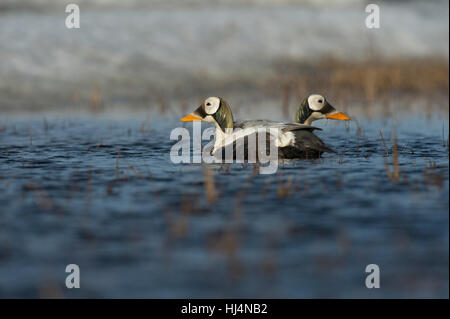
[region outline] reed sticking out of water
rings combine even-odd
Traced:
[[[167,245],[171,245],[174,240],[181,238],[186,237],[189,232],[189,226],[190,216],[188,212],[182,210],[182,213],[173,218],[170,214],[165,214],[166,221],[168,225],[168,236],[169,236]]]
[[[123,159],[123,160],[128,167],[129,170],[131,170],[137,179],[142,178],[144,178],[144,175],[140,173],[141,172],[132,165],[125,159]]]
[[[102,139],[100,139],[100,141],[98,145],[97,145],[95,149],[97,150],[98,148],[102,146]]]
[[[278,269],[278,262],[279,258],[277,258],[278,253],[279,249],[279,235],[274,231],[267,231],[265,236],[266,242],[265,254],[261,262],[262,270],[265,276],[273,276],[277,273]]]
[[[107,188],[106,192],[107,196],[112,196],[113,194],[114,180],[112,180],[107,183]]]
[[[144,135],[150,135],[150,120],[148,115],[147,114],[146,121],[144,122],[142,122],[141,127],[141,134]]]
[[[386,144],[381,131],[380,132],[381,139],[386,153],[386,157],[384,157],[385,166],[387,175],[389,180],[393,180],[394,182],[398,182],[400,177],[399,160],[399,153],[395,129],[394,129],[392,134],[393,136],[392,157],[392,170],[388,162],[389,151]]]
[[[120,149],[118,149],[116,156],[116,164],[115,171],[117,177],[119,174],[119,163]]]
[[[384,161],[387,174],[389,180],[392,180],[392,175],[390,167],[388,161],[386,157],[384,157]]]
[[[102,146],[102,139],[100,139],[99,143],[96,145],[95,150],[96,150]],[[88,152],[92,147],[93,146],[89,146],[86,148],[86,152]]]
[[[386,143],[383,136],[382,130],[381,129],[379,133],[386,153],[386,156],[389,156],[389,151],[387,147]]]
[[[230,221],[231,225],[218,236],[211,245],[211,249],[226,254],[229,273],[232,279],[238,279],[244,271],[244,269],[238,257],[239,257],[237,253],[239,248],[239,235],[241,230],[242,216],[242,209],[244,200],[249,186],[258,172],[258,166],[254,165],[254,169],[236,196],[236,202],[234,210],[233,217]]]
[[[343,164],[344,151],[341,151],[340,154],[338,162],[340,166],[341,165]]]
[[[362,130],[357,119],[354,117],[353,116],[352,120],[355,124],[357,129],[356,134],[357,132],[357,137],[362,137]],[[349,125],[349,123],[346,124]]]
[[[398,182],[399,178],[399,170],[398,151],[397,139],[396,136],[395,130],[394,128],[393,135],[393,177],[395,182]]]
[[[209,244],[210,250],[224,254],[226,256],[227,260],[228,273],[231,278],[235,280],[240,278],[243,273],[244,269],[239,259],[238,253],[239,247],[239,242],[238,233],[237,229],[233,228],[226,229],[216,238]]]
[[[206,196],[208,203],[213,204],[218,198],[215,185],[214,178],[214,171],[209,167],[205,165],[203,165],[204,184]]]
[[[278,187],[278,191],[277,193],[279,198],[283,198],[289,196],[291,192],[292,189],[291,186],[293,178],[292,177],[288,178],[286,182],[284,184],[281,179],[281,174],[279,177]]]
[[[444,184],[443,180],[446,178],[439,173],[438,167],[435,161],[433,161],[428,164],[424,171],[425,183],[427,185],[433,185],[439,188],[442,188]]]

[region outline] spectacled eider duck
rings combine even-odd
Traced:
[[[235,122],[232,113],[231,108],[225,100],[219,97],[209,97],[193,112],[181,119],[181,121],[203,121],[212,123],[216,126],[214,146],[211,150],[211,155],[223,155],[224,146],[233,144],[233,152],[235,160],[236,141],[240,139],[247,140],[250,135],[256,133],[258,129],[274,130],[276,134],[265,135],[274,140],[274,144],[278,149],[278,157],[282,159],[305,158],[317,158],[325,151],[331,150],[317,137],[313,134],[313,130],[320,129],[307,124],[289,123],[285,123],[267,120],[253,120],[241,122]],[[244,143],[244,159],[248,159],[246,142]],[[269,140],[267,139],[267,143],[266,150],[268,150]]]
[[[327,101],[325,97],[319,94],[311,94],[301,102],[301,104],[295,115],[295,122],[300,124],[309,125],[314,121],[321,119],[350,120],[350,118],[343,113],[338,111]],[[324,145],[323,141],[316,137],[318,141]]]
[[[312,94],[307,98],[302,101],[300,106],[296,114],[295,118],[295,122],[300,124],[311,125],[312,122],[316,120],[323,119],[350,120],[350,117],[341,112],[337,111],[331,104],[329,104],[325,97],[319,94]]]

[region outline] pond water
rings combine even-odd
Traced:
[[[448,117],[435,115],[428,118],[417,116],[394,120],[360,118],[359,124],[330,122],[318,123],[324,130],[317,133],[337,153],[326,153],[321,160],[295,160],[283,162],[274,175],[256,175],[252,165],[223,165],[173,164],[170,160],[170,131],[181,124],[174,119],[161,116],[130,116],[123,118],[109,116],[47,116],[3,116],[0,126],[0,297],[151,297],[162,298],[269,297],[280,298],[325,297],[449,297],[449,178]],[[67,264],[78,264],[81,272],[81,288],[69,290],[64,286]],[[367,264],[378,264],[381,275],[381,289],[367,289],[365,284]],[[398,165],[394,155],[394,129],[398,148]],[[382,129],[386,147],[379,135]]]

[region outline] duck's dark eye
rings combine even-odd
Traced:
[[[210,104],[209,102],[205,105],[210,106],[211,106],[211,102]]]
[[[322,103],[323,101],[322,100],[318,100],[318,103]]]

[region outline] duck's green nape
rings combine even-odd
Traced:
[[[233,129],[233,123],[234,121],[233,116],[231,110],[226,101],[221,98],[220,99],[220,105],[217,111],[215,112],[213,116],[216,121],[223,132],[226,132],[226,129]]]
[[[295,122],[300,124],[304,124],[305,122],[309,117],[312,113],[312,112],[308,106],[308,101],[306,97],[302,102],[296,114],[295,118]]]

